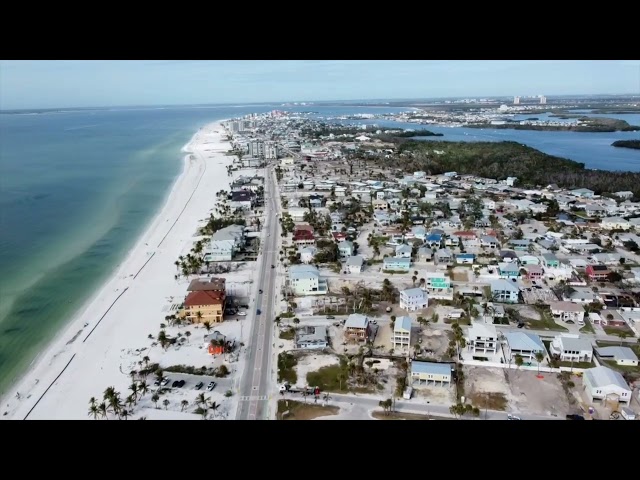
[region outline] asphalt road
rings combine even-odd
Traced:
[[[263,231],[267,232],[267,236],[263,243],[261,264],[258,271],[253,293],[255,300],[252,304],[254,320],[252,324],[250,338],[248,345],[248,357],[240,388],[241,396],[236,418],[240,420],[259,420],[268,418],[268,399],[271,392],[269,388],[270,366],[273,338],[273,306],[276,295],[275,287],[276,269],[272,269],[271,265],[277,265],[277,244],[279,237],[279,226],[276,214],[278,210],[276,200],[278,195],[273,179],[272,169],[268,168],[265,174],[265,196],[269,199],[265,207],[267,214]],[[259,289],[263,290],[262,294],[257,293]],[[258,316],[257,310],[262,311]]]

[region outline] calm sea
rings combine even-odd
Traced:
[[[397,108],[296,106],[287,108],[276,105],[107,109],[37,114],[0,114],[0,289],[0,394],[29,365],[45,345],[115,268],[161,206],[182,167],[181,149],[201,126],[215,120],[274,109],[317,112],[324,116],[354,113],[382,113],[403,111]],[[616,138],[640,138],[639,134],[588,134],[432,128],[445,134],[444,140],[516,140],[544,151],[581,161],[594,168],[640,170],[640,154],[636,151],[607,147]]]

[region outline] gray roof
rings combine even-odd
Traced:
[[[545,348],[543,343],[538,335],[533,334],[526,332],[509,332],[504,334],[510,349],[512,350],[539,351],[545,352]]]
[[[298,278],[298,279],[302,278],[319,277],[319,273],[318,269],[314,266],[310,265],[293,265],[289,267],[289,277],[293,279],[294,278]]]
[[[212,241],[221,240],[235,240],[243,236],[245,227],[240,225],[230,225],[217,231],[212,235],[211,239]]]
[[[512,282],[504,279],[499,279],[490,281],[490,287],[492,291],[501,291],[505,290],[514,291],[519,291],[518,286]]]
[[[561,335],[560,339],[563,351],[587,351],[592,352],[593,348],[591,342],[584,338],[579,338],[569,337]]]
[[[363,257],[359,256],[352,256],[348,258],[347,259],[346,264],[349,266],[360,266],[360,268],[363,264]]]
[[[555,254],[551,253],[546,253],[542,254],[543,259],[547,261],[558,261],[558,259]]]
[[[498,338],[496,327],[492,324],[488,324],[477,322],[473,322],[468,331],[468,336],[469,340],[475,340],[479,337],[484,339],[485,338]]]
[[[612,357],[616,360],[629,360],[638,361],[638,358],[635,354],[632,349],[628,347],[616,346],[611,346],[609,347],[605,347],[597,348],[597,352],[599,356],[604,357]]]
[[[425,292],[421,289],[416,287],[414,288],[406,289],[400,292],[411,297],[420,295],[425,296]]]
[[[584,374],[593,388],[604,387],[614,385],[626,390],[630,390],[628,385],[620,373],[603,366],[597,367],[585,370]]]
[[[296,343],[299,344],[307,342],[315,343],[325,341],[326,343],[327,337],[327,328],[323,326],[309,326],[305,327],[298,332]]]
[[[403,316],[396,318],[394,325],[394,331],[405,330],[411,332],[412,321],[410,317],[408,316]]]
[[[358,329],[366,328],[369,322],[369,318],[363,315],[353,313],[355,314],[350,314],[348,318],[345,323],[345,328],[360,328]]]
[[[451,375],[452,368],[450,364],[415,361],[411,362],[411,371],[412,375],[415,373],[433,374],[440,375]]]

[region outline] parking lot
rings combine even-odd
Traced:
[[[164,380],[168,379],[169,381],[163,388],[168,388],[174,390],[184,390],[182,391],[192,390],[197,391],[196,386],[199,382],[203,382],[203,386],[198,391],[207,392],[207,387],[212,380],[216,385],[213,390],[215,392],[220,392],[224,393],[228,390],[233,390],[233,380],[226,378],[219,378],[211,376],[206,376],[169,372],[164,371]],[[175,381],[180,381],[184,380],[185,384],[181,387],[174,387],[172,386]],[[157,389],[156,381],[155,377],[148,382],[152,385],[151,389]]]
[[[530,304],[536,304],[537,302],[541,302],[546,303],[554,301],[558,301],[558,299],[554,292],[550,289],[546,287],[539,285],[528,287],[522,290],[522,295],[525,303]]]

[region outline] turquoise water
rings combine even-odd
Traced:
[[[183,165],[181,149],[202,125],[216,120],[275,109],[315,111],[324,116],[345,114],[399,112],[407,109],[309,106],[285,108],[278,105],[249,106],[140,108],[87,110],[40,114],[0,115],[0,394],[31,363],[38,353],[123,259],[163,203]],[[608,147],[607,142],[622,135],[581,134],[570,132],[542,132],[510,131],[503,137],[503,131],[441,128],[445,140],[472,140],[463,134],[465,130],[476,140],[497,139],[516,139],[548,153],[559,154],[601,168],[640,170],[640,157],[636,151]],[[623,138],[639,138],[636,132]],[[619,155],[607,159],[601,153]]]

